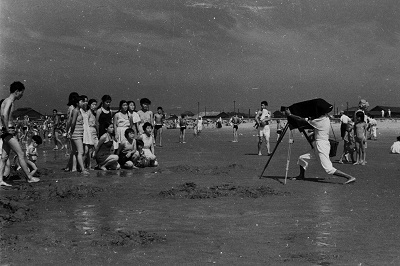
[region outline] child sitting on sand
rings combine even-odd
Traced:
[[[139,167],[152,166],[157,166],[158,164],[156,157],[154,154],[154,138],[152,134],[153,126],[148,122],[147,122],[143,125],[143,129],[144,133],[140,136],[140,140],[143,142],[143,146],[142,144],[138,139],[137,143],[137,147],[139,154],[142,159],[144,158],[149,161],[148,165],[143,166],[139,165]]]
[[[400,154],[400,136],[398,136],[397,139],[397,141],[393,143],[393,144],[390,149],[390,153],[395,154]]]
[[[119,157],[118,162],[119,163],[121,167],[128,169],[136,168],[138,168],[134,166],[134,162],[136,161],[139,156],[139,154],[136,147],[135,132],[132,128],[127,128],[124,133],[125,139],[119,145],[117,153]]]
[[[354,153],[355,149],[351,146],[355,143],[353,131],[354,124],[351,122],[350,122],[346,124],[346,129],[345,133],[343,137],[344,143],[344,148],[343,153],[340,158],[339,161],[340,164],[343,164],[343,158],[347,163],[349,160],[348,158],[349,154],[352,162],[353,163],[355,163],[354,157]]]
[[[357,158],[355,163],[353,164],[356,165],[360,164],[365,166],[366,162],[366,154],[365,150],[366,138],[367,124],[364,120],[364,113],[360,112],[356,112],[356,123],[354,127],[355,143],[356,150],[357,154]]]

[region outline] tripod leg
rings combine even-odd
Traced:
[[[261,179],[266,169],[274,154],[277,149],[278,146],[281,142],[289,127],[289,123],[287,123],[282,131],[282,132],[276,144],[276,145],[273,150],[260,176],[260,180]]]
[[[289,145],[287,159],[286,170],[285,175],[285,179],[284,184],[286,184],[288,173],[290,161],[291,151],[291,147],[293,143],[292,134],[291,130],[290,132],[289,130]]]

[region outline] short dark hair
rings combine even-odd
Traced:
[[[397,139],[397,141],[400,141],[400,136],[398,136]]]
[[[111,96],[109,95],[103,95],[101,99],[102,102],[111,101],[112,101]]]
[[[43,143],[42,139],[39,135],[36,135],[32,136],[32,141],[33,141],[39,145]]]
[[[57,112],[57,109],[53,109],[53,112]]]
[[[123,104],[126,103],[128,105],[127,101],[125,100],[121,100],[119,104],[119,111],[123,110],[122,109]]]
[[[136,139],[136,146],[142,146],[143,147],[144,146],[144,142],[142,140],[138,139],[137,141]]]
[[[80,95],[79,98],[79,100],[85,101],[85,99],[89,98],[85,95]]]
[[[363,112],[357,112],[356,115],[356,117],[360,117],[360,118],[364,119],[365,115]]]
[[[153,128],[152,124],[148,122],[144,123],[143,127],[142,125],[143,130],[147,130],[146,129],[149,125],[152,129]]]
[[[151,101],[147,98],[144,98],[140,99],[140,105],[146,104],[150,105],[151,103]]]
[[[131,128],[127,128],[124,133],[125,138],[129,138],[128,137],[130,133],[135,133],[135,131]]]
[[[92,103],[96,102],[94,103],[97,103],[97,100],[93,99],[90,99],[88,102],[89,107]]]
[[[157,110],[161,109],[162,110],[164,109],[162,107],[158,107]]]
[[[10,86],[10,93],[13,93],[17,91],[24,91],[25,89],[25,88],[24,84],[18,81],[14,81]]]
[[[268,106],[268,102],[266,101],[262,101],[261,104],[263,104],[267,106]]]
[[[130,100],[128,101],[127,102],[129,107],[130,103],[133,103],[136,108],[136,105],[134,101]]]
[[[71,92],[69,95],[68,101],[67,105],[69,106],[73,105],[74,96],[75,97],[80,95],[76,92]]]
[[[75,107],[77,106],[80,100],[81,100],[79,95],[77,93],[75,96],[74,94],[70,100],[70,105],[73,105]]]

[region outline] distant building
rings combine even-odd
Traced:
[[[375,118],[379,118],[382,117],[382,110],[384,110],[385,117],[388,117],[388,112],[389,108],[391,112],[391,117],[399,118],[400,116],[400,107],[379,106],[378,106],[374,107],[375,108],[370,109],[368,113],[369,113],[375,117]]]
[[[27,107],[25,108],[19,108],[15,110],[12,114],[12,118],[22,120],[26,115],[28,116],[30,120],[37,120],[42,118],[43,116],[42,114],[31,108]]]

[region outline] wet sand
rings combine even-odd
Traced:
[[[258,178],[269,156],[257,156],[257,134],[250,123],[239,126],[239,143],[232,143],[231,128],[213,129],[205,128],[199,137],[195,137],[192,130],[188,130],[186,145],[178,143],[178,129],[163,130],[163,147],[155,149],[161,166],[154,168],[102,172],[92,170],[90,176],[60,172],[66,161],[63,151],[52,151],[50,145],[40,148],[39,166],[42,182],[28,185],[15,177],[13,188],[1,188],[1,265],[41,265],[46,264],[69,265],[141,265],[145,264],[166,265],[183,264],[262,265],[400,265],[400,227],[398,207],[400,203],[399,155],[389,154],[389,148],[400,133],[400,123],[391,121],[378,124],[378,141],[368,141],[366,167],[337,163],[338,156],[332,158],[335,167],[358,178],[354,184],[342,185],[345,179],[329,176],[318,166],[307,171],[307,181],[289,180],[283,185],[289,144],[287,135],[279,146],[262,178]],[[309,149],[308,142],[296,131],[291,151],[289,178],[298,174],[297,157]],[[271,148],[276,145],[275,123],[272,127]],[[334,124],[336,136],[339,136],[338,124]],[[341,141],[338,152],[343,150]]]

